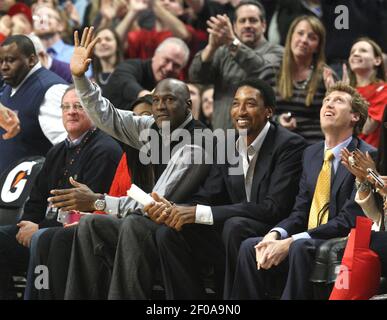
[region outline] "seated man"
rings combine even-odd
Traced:
[[[98,39],[91,41],[93,28],[86,28],[80,44],[76,33],[75,38],[75,51],[70,65],[76,87],[83,105],[97,126],[109,134],[134,148],[139,149],[142,156],[150,160],[153,170],[153,189],[160,193],[177,201],[184,201],[184,197],[194,192],[208,171],[204,163],[190,164],[191,157],[195,159],[203,154],[203,150],[194,143],[193,130],[203,131],[204,125],[193,119],[190,109],[191,103],[188,88],[183,82],[173,79],[164,79],[158,83],[153,93],[152,116],[134,116],[131,111],[117,110],[108,100],[101,96],[101,89],[85,77],[85,72],[90,61],[94,46]],[[142,216],[142,206],[126,197],[117,198],[106,196],[103,200],[84,185],[74,190],[54,190],[52,200],[58,207],[77,208],[83,211],[88,211],[96,209],[103,210],[109,214],[88,216],[81,219],[74,238],[68,275],[65,298],[71,299],[90,298],[88,299],[105,298],[118,289],[114,286],[110,288],[110,275],[113,269],[112,278],[117,279],[116,269],[124,279],[115,282],[119,287],[124,284],[131,285],[142,272],[143,253],[149,251],[145,243],[133,244],[130,238],[131,229],[135,228],[137,219],[148,219]],[[74,202],[80,193],[89,195],[89,200],[74,206]],[[181,131],[187,133],[188,145],[181,144],[177,139]],[[150,141],[144,141],[139,136],[144,132],[150,132]],[[130,214],[122,219],[116,219],[134,211],[139,214]],[[165,160],[163,156],[165,151],[168,155]],[[136,293],[134,288],[129,294]],[[149,234],[144,232],[144,237]]]
[[[63,124],[68,134],[67,139],[51,148],[48,153],[42,169],[37,178],[31,191],[30,197],[24,208],[24,212],[18,224],[0,227],[0,299],[5,299],[9,297],[9,293],[11,281],[11,276],[17,272],[26,272],[29,256],[29,247],[32,236],[40,229],[60,225],[56,220],[56,215],[47,208],[47,199],[52,189],[69,187],[73,184],[77,185],[76,181],[69,182],[70,177],[82,182],[87,183],[99,192],[107,192],[122,152],[119,146],[113,139],[94,127],[93,123],[84,111],[75,92],[74,86],[65,90],[62,100],[62,112]]]
[[[282,299],[313,299],[311,286],[309,279],[316,249],[327,239],[346,236],[355,225],[356,216],[362,214],[362,209],[354,202],[355,192],[354,177],[340,162],[340,153],[343,148],[353,151],[357,148],[364,152],[368,151],[375,154],[375,149],[356,137],[364,124],[367,117],[367,104],[355,89],[342,83],[337,83],[327,90],[320,113],[321,127],[325,137],[325,141],[312,145],[305,150],[303,158],[303,171],[300,183],[300,189],[290,217],[282,221],[263,238],[250,238],[243,242],[240,249],[231,299],[263,299],[273,292],[269,286],[276,279],[278,283],[276,288]]]
[[[45,156],[52,145],[63,141],[67,135],[62,123],[60,105],[63,94],[67,87],[66,82],[60,77],[43,67],[39,61],[32,42],[26,35],[12,35],[0,44],[0,60],[1,64],[0,73],[6,84],[0,98],[0,103],[15,112],[20,120],[21,131],[12,139],[4,140],[0,139],[0,173],[17,160],[29,156]]]
[[[226,258],[226,284],[233,281],[237,256],[241,241],[253,235],[263,235],[277,223],[289,215],[296,195],[301,171],[301,156],[306,145],[304,139],[269,121],[275,106],[275,96],[271,87],[262,80],[243,80],[239,85],[234,97],[231,109],[231,117],[240,136],[236,144],[231,146],[233,152],[239,154],[239,169],[227,159],[225,164],[217,163],[212,166],[210,173],[197,193],[192,196],[189,201],[193,206],[175,206],[167,219],[167,212],[161,213],[159,203],[146,208],[151,219],[164,223],[156,233],[156,238],[167,299],[195,299],[204,298],[204,290],[199,279],[200,266],[210,262],[223,269]],[[231,288],[226,285],[223,296],[228,297]],[[218,159],[219,160],[220,145],[218,145]],[[221,238],[218,233],[221,229]]]

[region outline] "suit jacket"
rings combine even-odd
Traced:
[[[251,193],[251,200],[247,203],[243,173],[236,175],[229,175],[229,169],[238,165],[222,164],[214,164],[211,169],[209,175],[192,199],[192,203],[211,206],[214,223],[223,223],[229,218],[236,216],[246,217],[273,225],[289,215],[294,202],[302,169],[301,165],[302,153],[307,144],[303,138],[271,122],[270,128],[260,150],[254,172]]]
[[[330,238],[347,236],[351,228],[355,226],[356,215],[363,215],[363,212],[359,205],[354,201],[356,191],[354,183],[355,177],[340,163],[332,182],[329,207],[329,213],[328,222],[313,229],[307,230],[309,213],[317,181],[323,163],[324,149],[324,142],[320,142],[308,147],[305,151],[303,157],[303,170],[299,186],[299,190],[294,207],[290,216],[286,219],[282,221],[276,226],[284,229],[291,235],[307,231],[311,237],[319,239],[330,239]],[[350,152],[357,148],[364,152],[369,151],[371,155],[375,156],[377,150],[358,138],[353,138],[347,148]]]

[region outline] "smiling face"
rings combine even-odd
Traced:
[[[266,29],[266,25],[265,21],[262,21],[260,17],[261,13],[258,7],[254,5],[248,4],[239,7],[235,13],[236,19],[234,25],[234,31],[236,35],[240,40],[244,44],[252,48],[256,47],[261,39]]]
[[[156,51],[152,59],[152,68],[153,72],[156,82],[160,81],[167,78],[177,78],[185,65],[185,55],[183,49],[176,44],[170,43],[160,50]]]
[[[75,89],[74,89],[65,93],[62,99],[62,118],[63,124],[65,128],[68,133],[69,138],[72,140],[76,139],[91,128],[93,124],[91,120],[80,104],[80,100],[76,94]]]
[[[350,66],[351,70],[355,73],[365,71],[369,71],[373,70],[380,65],[382,61],[381,57],[376,57],[372,45],[366,41],[359,41],[353,45],[350,52],[349,61]]]
[[[271,108],[265,107],[263,98],[260,91],[258,89],[248,86],[244,86],[239,88],[235,94],[231,110],[231,116],[234,126],[238,131],[242,129],[247,130],[247,144],[252,143],[259,134],[271,116],[273,112]]]
[[[305,20],[301,20],[296,26],[292,35],[291,40],[291,51],[294,57],[301,59],[309,59],[313,57],[313,54],[317,52],[319,46],[320,40],[318,34],[314,32],[310,23]]]
[[[170,124],[171,132],[183,123],[186,118],[189,111],[188,110],[191,104],[188,88],[183,82],[172,79],[165,79],[157,85],[153,94],[152,112],[158,127],[162,128],[164,122],[169,122]]]
[[[108,29],[105,29],[100,31],[97,35],[100,39],[100,41],[96,44],[95,48],[94,53],[98,58],[104,58],[106,59],[112,57],[116,55],[117,48],[117,44],[116,40],[112,31]]]
[[[333,91],[324,98],[322,107],[320,111],[320,117],[321,127],[324,132],[338,132],[349,133],[353,131],[353,128],[356,122],[359,121],[359,114],[353,112],[352,107],[352,98],[350,94],[342,91]]]

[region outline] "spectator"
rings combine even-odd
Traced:
[[[195,47],[195,31],[192,26],[184,24],[178,17],[183,14],[183,0],[155,0],[151,1],[131,0],[130,7],[126,15],[121,22],[117,25],[116,30],[122,40],[126,54],[126,57],[131,58],[150,59],[153,55],[158,45],[163,41],[169,37],[175,37],[181,39],[187,43],[192,51],[195,52],[199,49]],[[129,31],[141,13],[151,8],[156,18],[155,26],[150,30],[143,28],[136,30]]]
[[[62,78],[42,67],[36,55],[33,43],[26,35],[16,35],[7,38],[1,45],[0,50],[1,73],[6,85],[0,100],[3,105],[16,112],[20,121],[21,131],[15,138],[7,140],[0,140],[0,148],[2,156],[0,158],[0,172],[17,160],[25,156],[40,155],[45,156],[52,145],[62,141],[66,135],[61,119],[61,111],[60,107],[62,94],[68,86]]]
[[[150,93],[159,81],[168,78],[178,78],[181,71],[188,61],[189,55],[189,50],[185,43],[181,40],[176,38],[168,38],[159,45],[152,59],[147,60],[133,59],[129,59],[119,64],[111,76],[107,85],[106,84],[104,94],[117,108],[124,109],[131,105],[137,98]]]
[[[66,140],[52,147],[48,153],[42,169],[37,178],[31,191],[30,197],[25,206],[23,214],[18,224],[0,227],[0,299],[8,297],[12,274],[26,271],[29,257],[29,246],[33,250],[35,246],[31,245],[31,239],[49,230],[58,230],[58,228],[43,229],[49,227],[57,227],[59,224],[47,205],[47,199],[52,189],[59,188],[68,188],[79,183],[68,178],[73,177],[78,181],[89,184],[99,192],[106,192],[113,177],[115,168],[121,155],[121,150],[114,140],[95,128],[92,122],[83,109],[75,92],[74,88],[69,87],[63,95],[62,102],[63,123],[67,136]],[[71,245],[72,228],[59,229],[69,235]],[[66,253],[58,251],[58,255]],[[50,270],[60,270],[54,267]],[[35,272],[33,267],[31,273]]]
[[[105,87],[109,80],[111,75],[115,69],[118,64],[122,62],[123,58],[123,54],[121,42],[117,34],[114,29],[105,27],[96,31],[96,36],[100,38],[100,41],[96,45],[93,59],[92,64],[93,76],[96,82],[101,88],[103,95],[105,90]]]
[[[282,221],[263,238],[251,238],[244,241],[240,247],[231,299],[265,299],[276,293],[286,300],[312,299],[313,295],[312,285],[309,281],[316,249],[327,239],[346,236],[355,225],[356,215],[362,215],[362,210],[354,200],[354,177],[340,162],[340,152],[345,148],[351,151],[357,149],[375,154],[375,149],[356,137],[365,122],[367,115],[367,104],[357,91],[348,85],[337,83],[328,90],[320,112],[321,126],[324,133],[325,141],[314,144],[306,149],[303,156],[303,170],[299,187],[299,191],[291,215],[286,219]]]
[[[34,45],[37,55],[42,66],[56,74],[69,83],[72,83],[72,75],[71,77],[70,67],[68,63],[63,62],[51,57],[45,50],[41,41],[40,38],[35,35],[29,35],[28,37],[30,38]]]
[[[48,54],[49,54],[54,58],[58,60],[63,62],[70,63],[70,59],[74,48],[73,46],[65,43],[62,39],[61,34],[65,27],[65,21],[61,20],[60,12],[55,8],[51,7],[47,5],[40,5],[35,8],[33,13],[34,23],[34,32],[41,40]]]
[[[363,129],[362,133],[359,137],[373,146],[378,147],[384,111],[387,104],[387,86],[385,72],[385,67],[383,59],[382,51],[378,44],[368,38],[359,38],[352,47],[349,58],[349,65],[350,67],[348,71],[349,75],[350,85],[356,88],[363,97],[369,102],[368,113],[368,117]]]
[[[325,66],[325,56],[324,52],[325,42],[325,30],[319,19],[312,16],[302,16],[295,19],[290,27],[286,41],[284,56],[280,69],[276,85],[277,99],[278,106],[277,111],[278,121],[282,126],[303,136],[310,145],[324,139],[320,126],[320,110],[326,89],[323,78],[323,71]]]
[[[272,45],[265,39],[264,34],[266,27],[265,12],[263,7],[258,1],[242,1],[235,9],[236,17],[232,26],[228,17],[219,15],[209,20],[209,42],[205,49],[197,54],[194,58],[189,71],[191,83],[214,84],[214,111],[212,121],[214,129],[220,128],[225,129],[232,128],[232,123],[229,112],[232,104],[232,94],[240,81],[248,77],[254,77],[266,80],[275,76],[273,66],[278,65],[282,57],[283,48],[277,45]]]
[[[192,103],[191,111],[194,118],[194,119],[198,120],[202,120],[200,119],[201,107],[201,100],[200,89],[198,86],[198,85],[188,83],[187,85],[189,90]]]
[[[201,109],[201,116],[200,120],[204,123],[210,128],[212,128],[212,118],[214,106],[214,88],[211,86],[206,88],[202,91],[201,98],[202,102]]]

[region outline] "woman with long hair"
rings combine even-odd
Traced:
[[[324,139],[320,127],[320,110],[326,89],[323,77],[323,72],[326,67],[324,50],[325,46],[325,28],[318,18],[304,15],[297,18],[291,24],[286,40],[283,59],[276,84],[277,102],[277,110],[276,108],[277,121],[284,127],[301,135],[311,144]]]
[[[369,103],[368,114],[368,118],[364,127],[362,133],[359,137],[375,147],[378,147],[383,114],[387,101],[387,90],[385,70],[382,51],[379,45],[369,38],[358,38],[350,50],[348,76],[350,85],[356,88],[359,92]]]
[[[92,60],[92,64],[93,76],[95,80],[102,90],[102,94],[104,92],[104,88],[108,82],[111,74],[112,74],[116,67],[123,59],[123,52],[121,43],[119,38],[117,34],[113,28],[105,27],[97,30],[95,36],[100,38],[100,41],[96,44],[94,52],[94,56]]]

